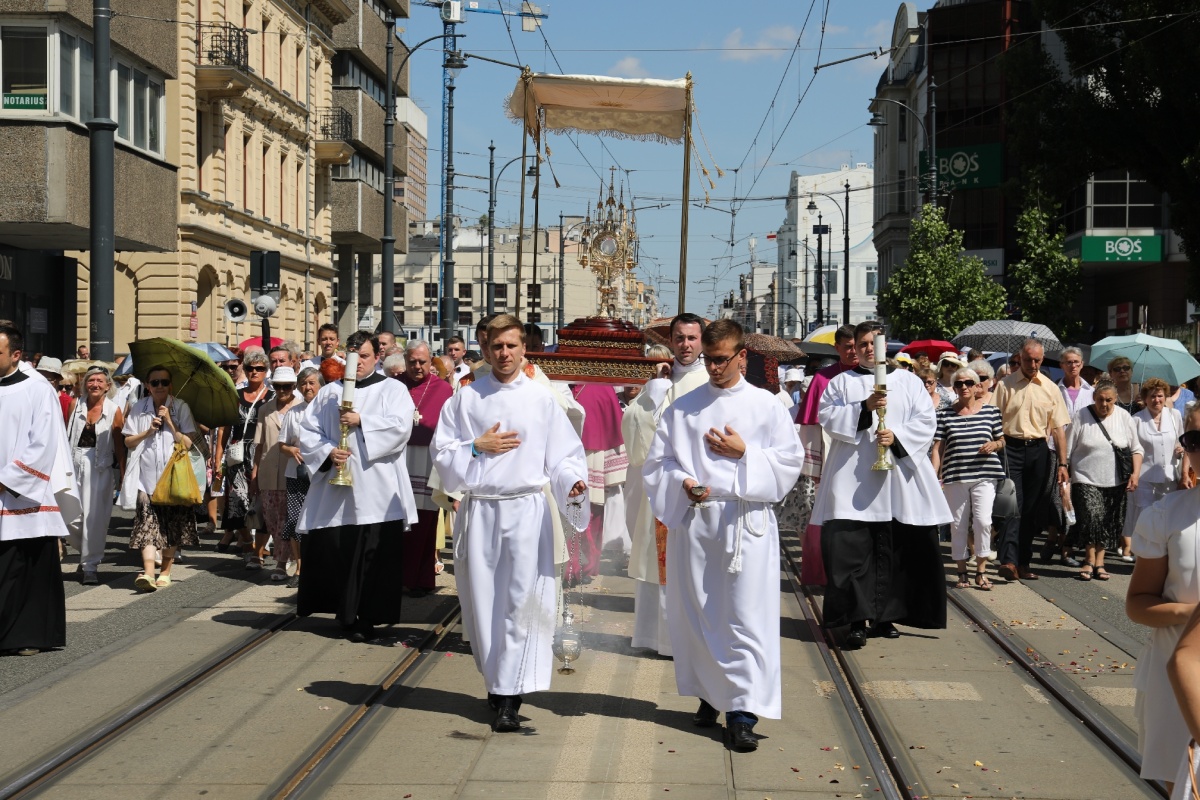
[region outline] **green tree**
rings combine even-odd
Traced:
[[[1195,135],[1200,105],[1200,83],[1194,79],[1200,65],[1200,0],[1099,0],[1085,4],[1077,0],[1033,0],[1034,15],[1055,29],[1063,47],[1055,49],[1064,60],[1060,65],[1034,36],[1009,48],[1004,59],[1010,99],[1005,110],[1012,158],[1023,167],[1022,182],[1072,189],[1100,170],[1128,169],[1170,195],[1170,226],[1180,235],[1191,264],[1188,298],[1200,299],[1200,137]]]
[[[948,339],[975,321],[1002,318],[1005,306],[1004,288],[986,275],[982,258],[963,255],[963,232],[951,228],[946,221],[944,208],[924,205],[920,218],[913,219],[910,230],[909,253],[903,266],[893,274],[879,296],[879,307],[887,318],[893,335],[903,339],[932,338]]]
[[[1046,325],[1063,341],[1073,340],[1079,336],[1082,325],[1073,307],[1082,289],[1081,260],[1066,255],[1064,248],[1065,230],[1053,224],[1059,208],[1051,204],[1035,190],[1031,192],[1016,224],[1018,239],[1024,258],[1009,267],[1009,289],[1012,302],[1018,309],[1022,320]]]

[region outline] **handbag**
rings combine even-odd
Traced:
[[[1095,405],[1089,405],[1089,410],[1113,450],[1116,459],[1117,473],[1119,484],[1127,483],[1133,474],[1133,455],[1131,447],[1118,447],[1113,442],[1110,435],[1095,411]]]
[[[996,490],[993,505],[992,514],[993,518],[1010,518],[1016,516],[1019,512],[1016,493],[1015,483],[1009,476],[1009,469],[1007,455],[1007,446],[1001,448],[1004,452],[1004,469],[1006,478],[996,480]]]
[[[189,454],[189,446],[182,442],[177,442],[162,474],[157,482],[150,500],[153,505],[186,506],[197,505],[203,502],[203,497],[198,485]]]
[[[257,404],[265,395],[265,390],[260,392],[259,397],[254,400],[247,414],[243,425],[243,429],[238,441],[229,443],[224,452],[224,460],[227,467],[237,467],[245,463],[246,453],[246,443],[245,439],[250,419],[254,416]]]

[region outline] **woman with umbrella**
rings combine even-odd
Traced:
[[[1112,382],[1115,386],[1117,394],[1117,405],[1131,415],[1137,413],[1142,405],[1139,399],[1138,390],[1132,380],[1133,374],[1133,363],[1128,357],[1119,356],[1108,361],[1106,369]]]
[[[83,507],[83,524],[79,546],[83,585],[98,585],[98,567],[104,554],[106,538],[113,507],[114,466],[119,463],[123,469],[126,453],[124,436],[114,434],[124,427],[124,415],[116,403],[106,397],[113,383],[107,370],[100,366],[91,366],[83,375],[84,398],[73,403],[68,415],[67,431],[68,443],[73,448],[73,459]]]
[[[170,575],[176,548],[184,545],[195,546],[198,542],[193,507],[151,504],[150,498],[171,457],[175,444],[190,441],[189,435],[196,430],[191,411],[186,403],[171,395],[173,373],[165,366],[153,366],[145,376],[149,395],[134,406],[122,429],[126,447],[132,449],[121,492],[121,508],[136,511],[129,548],[142,553],[144,572],[136,578],[135,585],[139,590],[149,592],[172,585]],[[162,550],[162,566],[160,575],[155,579],[155,550]]]
[[[219,442],[216,461],[225,467],[225,505],[222,526],[226,533],[220,545],[228,546],[231,536],[235,534],[244,547],[245,567],[249,570],[261,570],[267,537],[265,531],[253,539],[246,523],[253,500],[250,480],[254,461],[257,427],[261,411],[266,404],[274,400],[274,394],[266,384],[268,365],[266,353],[260,348],[250,348],[245,351],[241,363],[248,383],[238,391],[238,421],[225,428]]]

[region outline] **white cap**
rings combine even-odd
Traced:
[[[36,367],[37,371],[42,372],[48,372],[60,376],[62,375],[62,361],[57,358],[49,356],[43,356],[39,361]]]
[[[291,366],[280,366],[273,372],[272,381],[273,384],[295,384],[297,380],[295,372]]]
[[[804,376],[804,371],[794,367],[786,370],[784,377],[784,382],[798,382],[803,380]]]

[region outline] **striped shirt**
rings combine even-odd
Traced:
[[[941,476],[943,483],[951,483],[1001,479],[1006,476],[998,454],[980,454],[980,447],[988,442],[1001,438],[1003,434],[1002,418],[999,410],[996,406],[985,405],[973,415],[960,415],[954,407],[943,408],[938,411],[935,441],[943,441]]]

